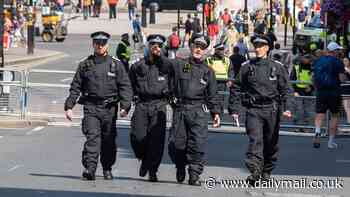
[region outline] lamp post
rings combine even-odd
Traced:
[[[181,1],[179,0],[177,0],[177,32],[179,37],[180,35],[180,12],[181,4],[180,6]]]
[[[296,29],[296,0],[293,0],[293,18],[292,22],[293,34],[293,41],[295,39]]]
[[[33,54],[34,52],[34,13],[33,0],[29,0],[28,14],[27,25],[27,54]]]
[[[249,31],[248,16],[248,10],[247,5],[248,7],[247,3],[248,5],[248,0],[245,0],[244,3],[244,13],[243,17],[244,21],[244,25],[243,27],[245,36],[248,36],[249,35]]]
[[[288,45],[287,44],[287,39],[288,23],[289,15],[288,4],[288,0],[285,0],[284,11],[284,20],[285,24],[284,31],[284,46]]]
[[[272,25],[273,21],[273,18],[272,20],[273,14],[273,4],[272,0],[268,1],[270,2],[270,23],[269,21],[270,24],[269,26],[270,32],[273,28],[273,23]]]
[[[147,6],[145,1],[143,0],[141,4],[141,26],[143,27],[147,27],[147,13],[146,6]]]

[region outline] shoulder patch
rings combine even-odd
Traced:
[[[79,60],[78,59],[78,63],[80,63],[88,59],[89,57],[90,56],[86,57],[85,57]]]

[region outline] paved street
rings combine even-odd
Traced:
[[[208,190],[205,186],[199,187],[193,187],[186,184],[180,185],[176,183],[174,166],[170,161],[166,150],[159,174],[160,183],[150,183],[138,177],[138,167],[139,163],[134,157],[128,141],[128,130],[120,129],[117,142],[119,146],[118,153],[118,160],[113,170],[116,177],[113,181],[105,181],[102,177],[102,170],[98,169],[96,182],[85,182],[80,179],[82,170],[80,162],[81,150],[84,140],[79,127],[36,127],[38,128],[16,129],[8,130],[0,129],[0,157],[2,161],[0,165],[0,195],[6,197],[12,197],[61,196],[67,197],[74,196],[89,196],[106,197],[115,196],[119,197],[130,196],[163,196],[235,196],[239,197],[254,196],[286,196],[287,192],[292,196],[334,196],[348,196],[350,180],[350,163],[348,139],[338,139],[342,147],[336,151],[330,151],[324,145],[318,150],[311,148],[311,138],[305,137],[281,137],[281,149],[279,165],[275,171],[276,178],[280,180],[298,180],[302,178],[322,180],[334,180],[338,178],[343,180],[344,189],[282,189],[276,190],[237,188],[225,189],[218,185],[216,189]],[[247,143],[246,136],[239,134],[231,134],[213,133],[209,135],[208,156],[208,164],[202,177],[203,180],[213,177],[219,181],[223,179],[233,179],[237,180],[245,178],[247,174],[242,161]]]

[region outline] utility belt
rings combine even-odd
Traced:
[[[176,98],[174,102],[174,103],[176,107],[187,106],[203,106],[201,105],[205,104],[205,100],[201,99],[178,99]]]
[[[242,93],[241,96],[242,101],[242,105],[245,107],[252,108],[262,108],[275,107],[277,103],[274,99],[270,98],[262,97],[255,97],[250,95],[246,93]]]
[[[105,107],[108,106],[115,104],[119,102],[119,98],[117,97],[112,97],[105,99],[97,97],[93,97],[89,96],[85,97],[84,96],[79,99],[78,103],[84,105],[100,105]]]
[[[135,103],[142,103],[157,102],[166,102],[167,100],[168,99],[163,96],[150,96],[148,97],[138,97],[135,101]]]

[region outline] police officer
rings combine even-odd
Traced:
[[[225,97],[224,93],[227,89],[226,84],[228,81],[229,70],[231,69],[231,60],[227,57],[225,55],[225,45],[222,43],[220,43],[214,46],[215,51],[213,55],[205,59],[209,67],[214,71],[217,82],[217,86],[218,96],[215,98],[219,99],[217,101],[220,107],[220,116],[223,116],[224,112],[224,101]]]
[[[95,173],[97,166],[99,155],[103,170],[104,179],[109,180],[114,179],[111,170],[112,166],[115,162],[116,158],[116,131],[117,103],[120,102],[120,117],[126,116],[130,106],[132,95],[130,82],[127,74],[121,62],[113,57],[107,54],[109,34],[105,32],[99,31],[90,35],[93,40],[94,54],[88,57],[80,62],[75,75],[71,84],[70,93],[65,103],[64,109],[68,120],[72,120],[73,114],[72,110],[78,99],[78,103],[84,105],[84,117],[82,121],[82,133],[86,136],[86,140],[82,154],[82,163],[85,169],[82,175],[85,180],[95,180]]]
[[[129,74],[134,94],[136,104],[131,123],[131,129],[130,140],[136,157],[142,161],[139,171],[139,176],[144,177],[149,172],[149,181],[153,182],[157,182],[157,172],[163,155],[164,149],[166,126],[166,107],[168,103],[168,99],[170,94],[169,89],[169,74],[171,65],[168,59],[161,54],[161,50],[162,46],[166,40],[164,36],[157,34],[153,34],[148,36],[147,40],[148,42],[149,53],[142,59],[132,65]]]
[[[126,71],[128,72],[129,70],[129,64],[131,53],[131,51],[129,37],[128,33],[126,33],[121,35],[121,42],[118,44],[116,54],[117,58],[122,62],[124,66]]]
[[[251,174],[247,180],[253,187],[258,179],[266,180],[270,178],[271,171],[274,169],[277,158],[279,129],[280,119],[281,113],[286,116],[290,117],[292,113],[288,110],[287,101],[289,105],[289,95],[290,91],[288,83],[288,75],[286,70],[283,65],[268,58],[267,54],[269,49],[269,39],[264,36],[257,36],[252,40],[256,53],[256,58],[248,61],[243,64],[239,74],[236,78],[236,85],[238,85],[242,94],[241,101],[243,106],[247,108],[246,117],[246,131],[249,138],[249,143],[245,163]],[[234,97],[229,99],[231,105],[233,100],[240,101]],[[237,116],[237,112],[232,112],[233,117]],[[232,103],[239,105],[236,101]]]
[[[169,146],[168,148],[170,157],[175,164],[177,169],[176,176],[178,182],[181,183],[185,180],[186,172],[186,165],[188,165],[189,181],[187,182],[191,185],[200,185],[199,178],[203,171],[204,165],[205,146],[206,146],[208,134],[208,119],[206,113],[209,109],[213,116],[214,122],[213,126],[218,127],[220,123],[220,119],[218,107],[215,101],[216,91],[216,81],[214,72],[205,62],[204,55],[205,51],[211,42],[208,37],[202,35],[194,34],[190,41],[191,57],[184,62],[178,60],[177,64],[173,68],[173,73],[171,81],[175,99],[173,119],[173,127],[170,135]]]
[[[295,100],[294,98],[294,103],[293,107],[295,115],[294,118],[294,123],[298,125],[303,125],[309,123],[308,119],[310,119],[308,112],[313,110],[309,108],[313,105],[313,100],[302,98],[308,96],[312,96],[314,88],[312,85],[312,57],[309,55],[300,56],[300,60],[299,64],[295,64],[292,69],[290,76],[290,80],[299,81],[293,85],[294,93]],[[304,129],[299,128],[294,131],[299,132],[304,132]]]

